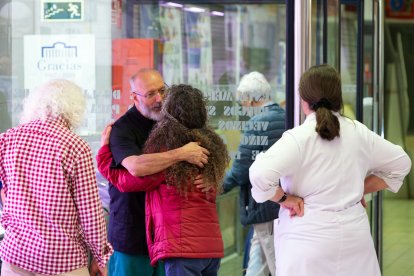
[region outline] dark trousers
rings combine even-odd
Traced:
[[[181,275],[190,276],[217,276],[220,265],[221,258],[202,258],[198,259],[182,258],[171,258],[169,259],[164,259],[165,271],[167,276],[183,276]]]

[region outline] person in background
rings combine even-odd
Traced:
[[[107,144],[109,129],[103,133],[102,146],[97,156],[98,167],[103,176],[112,182],[117,184],[119,189],[126,192],[146,190],[146,228],[148,247],[152,265],[156,264],[158,260],[165,260],[166,275],[217,275],[221,259],[224,254],[223,245],[216,206],[216,193],[221,190],[221,184],[229,159],[226,146],[218,135],[207,126],[207,114],[206,103],[201,91],[188,85],[175,85],[170,88],[165,100],[162,111],[163,116],[153,129],[145,145],[144,153],[157,153],[176,149],[192,141],[197,141],[210,152],[209,161],[202,169],[187,162],[176,163],[157,174],[142,178],[134,177],[126,169],[110,169],[112,155]],[[203,174],[203,188],[207,191],[200,190],[194,186],[194,182],[199,174]]]
[[[228,192],[235,187],[240,186],[240,220],[243,225],[253,225],[254,230],[252,238],[250,242],[250,251],[245,253],[249,255],[248,265],[246,271],[246,275],[251,276],[265,275],[263,276],[275,275],[275,252],[273,240],[273,221],[278,218],[279,204],[271,201],[267,201],[263,203],[257,203],[253,198],[251,194],[251,184],[249,178],[249,168],[253,162],[257,153],[265,151],[279,139],[285,130],[285,112],[278,104],[271,101],[271,87],[264,75],[258,72],[252,72],[243,76],[237,89],[238,96],[243,107],[248,108],[251,112],[255,111],[249,121],[253,124],[260,122],[264,122],[268,123],[264,129],[256,130],[254,129],[245,131],[238,149],[240,153],[240,158],[234,160],[231,170],[227,174],[223,183],[224,192]],[[248,144],[249,137],[266,137],[266,144]]]
[[[113,250],[108,242],[102,206],[99,198],[91,150],[87,143],[74,133],[73,129],[80,125],[85,109],[85,100],[81,88],[69,80],[51,80],[30,93],[24,102],[21,124],[0,135],[0,175],[7,202],[4,207],[1,219],[5,232],[0,248],[2,264],[1,275],[88,275],[88,249],[94,258],[91,265],[91,274],[95,275],[99,271],[101,275],[106,275],[106,264]]]
[[[396,193],[401,186],[404,178],[410,170],[411,162],[408,156],[401,147],[393,144],[378,135],[359,122],[341,115],[343,105],[340,74],[330,65],[319,65],[312,67],[302,75],[299,86],[302,108],[307,118],[303,124],[288,131],[266,153],[260,154],[250,168],[250,177],[253,197],[259,202],[270,200],[282,202],[279,214],[279,221],[275,233],[276,263],[276,275],[281,276],[300,275],[304,276],[359,275],[381,275],[370,231],[368,216],[361,201],[365,194],[387,189]],[[298,197],[303,198],[304,206],[296,202]]]
[[[148,136],[156,122],[162,118],[161,111],[163,98],[167,88],[160,73],[153,69],[144,69],[139,70],[130,80],[131,94],[134,104],[128,111],[113,124],[110,136],[110,148],[113,155],[112,168],[126,168],[133,176],[143,176],[157,173],[181,161],[187,161],[200,167],[204,166],[208,159],[208,151],[201,147],[196,142],[190,142],[183,146],[172,150],[159,153],[144,153],[143,148]],[[154,267],[151,266],[149,257],[145,225],[145,192],[124,192],[118,188],[118,179],[112,179],[109,184],[110,206],[110,214],[108,230],[108,237],[115,251],[110,260],[108,268],[109,275],[116,276],[145,275],[165,275],[164,267],[162,263]]]

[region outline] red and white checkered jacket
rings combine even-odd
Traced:
[[[96,258],[100,266],[104,266],[112,253],[112,248],[108,242],[102,206],[98,194],[92,156],[90,148],[85,141],[71,131],[65,121],[61,118],[48,120],[44,122],[37,120],[11,129],[5,133],[0,134],[0,179],[3,183],[6,195],[6,201],[1,219],[1,223],[5,229],[5,235],[0,247],[1,259],[23,269],[42,274],[61,274],[87,265],[88,257],[87,249],[91,250],[92,255]]]

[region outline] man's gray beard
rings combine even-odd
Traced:
[[[153,120],[158,122],[159,121],[161,120],[162,116],[161,112],[157,112],[151,111],[149,114],[149,118]]]
[[[156,112],[146,107],[142,107],[144,108],[141,108],[141,112],[143,116],[147,118],[158,122],[159,121],[161,120],[162,116],[161,112]]]

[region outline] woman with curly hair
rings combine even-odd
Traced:
[[[210,152],[208,163],[202,169],[187,162],[180,162],[170,167],[163,172],[151,176],[141,177],[133,177],[126,169],[114,169],[110,168],[112,157],[108,144],[110,127],[105,130],[102,136],[102,147],[97,155],[98,167],[101,173],[122,192],[146,191],[146,222],[148,247],[151,261],[153,265],[159,260],[164,260],[167,275],[216,275],[223,255],[223,245],[216,207],[216,193],[221,190],[221,184],[229,159],[227,149],[221,138],[207,125],[207,116],[206,103],[201,91],[188,85],[182,85],[171,86],[166,96],[162,109],[163,116],[153,129],[145,145],[145,153],[154,153],[168,151],[182,146],[192,141],[197,141]],[[199,175],[202,175],[203,191],[194,185]]]

